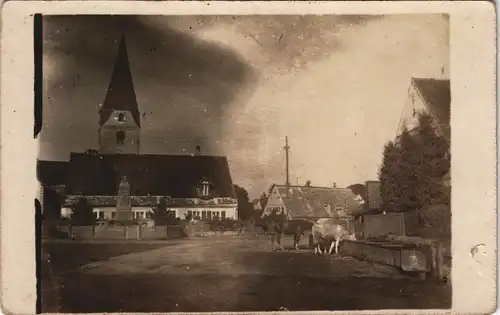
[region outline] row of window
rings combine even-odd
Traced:
[[[225,219],[226,217],[226,211],[188,211],[188,216],[193,216],[191,217],[195,220],[208,220]]]
[[[267,213],[274,213],[279,215],[280,214],[284,212],[284,207],[280,206],[275,206],[273,207],[269,207],[267,211],[269,212]]]
[[[188,216],[190,216],[196,220],[204,220],[225,219],[226,217],[226,211],[188,211]],[[143,219],[150,218],[152,213],[149,211],[133,211],[132,214],[133,219]],[[96,219],[105,219],[105,211],[95,211]],[[111,211],[111,219],[116,219],[116,211]],[[167,212],[175,217],[175,211],[171,210]]]

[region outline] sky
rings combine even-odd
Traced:
[[[448,17],[443,15],[325,16],[149,16],[120,18],[105,16],[62,16],[46,17],[44,21],[44,102],[43,127],[39,139],[39,158],[45,160],[69,160],[69,152],[80,152],[97,147],[98,109],[105,98],[120,36],[125,34],[139,108],[143,115],[141,137],[142,153],[169,154],[191,154],[199,144],[203,154],[224,155],[228,158],[234,183],[246,188],[252,197],[257,197],[273,183],[285,183],[285,165],[284,142],[287,135],[290,146],[290,179],[293,184],[303,184],[309,179],[314,186],[330,186],[335,182],[338,188],[376,179],[385,143],[394,138],[407,93],[411,77],[449,78],[449,30]]]

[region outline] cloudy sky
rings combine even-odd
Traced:
[[[141,140],[143,153],[176,154],[191,154],[198,143],[205,154],[227,155],[234,182],[248,189],[252,196],[257,196],[271,184],[284,182],[284,138],[288,136],[291,148],[290,154],[291,182],[303,184],[310,179],[313,185],[344,186],[376,179],[384,143],[394,137],[411,77],[449,77],[449,40],[448,17],[439,15],[344,16],[234,16],[118,17],[64,16],[44,18],[44,124],[40,138],[40,158],[46,160],[68,160],[69,152],[97,148],[98,109],[105,97],[120,36],[125,33],[139,107],[143,114]]]

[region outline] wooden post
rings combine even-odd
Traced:
[[[128,226],[126,225],[124,225],[124,239],[127,240],[128,238]]]
[[[141,239],[142,227],[140,224],[138,225],[137,226],[137,240],[140,240]]]
[[[68,237],[72,238],[72,225],[70,222],[68,230]]]
[[[92,227],[92,239],[95,240],[96,238],[96,227],[94,224]]]
[[[164,229],[165,227],[165,237],[168,238],[168,230],[167,225],[166,223]]]

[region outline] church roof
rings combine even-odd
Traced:
[[[122,37],[119,43],[117,55],[110,82],[104,102],[100,112],[100,125],[104,124],[109,118],[112,112],[116,110],[130,111],[137,125],[140,126],[140,116],[132,77],[126,45],[125,37]]]
[[[104,155],[80,153],[72,153],[70,159],[66,190],[66,194],[81,195],[92,195],[111,196],[116,195],[121,176],[126,176],[130,185],[130,194],[136,196],[146,196],[150,195],[163,196],[169,196],[173,198],[198,198],[197,189],[202,179],[208,179],[211,185],[211,197],[219,197],[234,198],[234,191],[228,163],[226,157],[201,155],[197,156],[183,155],[146,155],[124,154],[108,154]]]
[[[341,215],[354,215],[360,213],[361,209],[361,205],[356,200],[356,196],[349,188],[342,188],[295,186],[289,186],[289,194],[287,198],[287,187],[284,185],[275,185],[288,212],[289,218],[316,218],[333,217]]]

